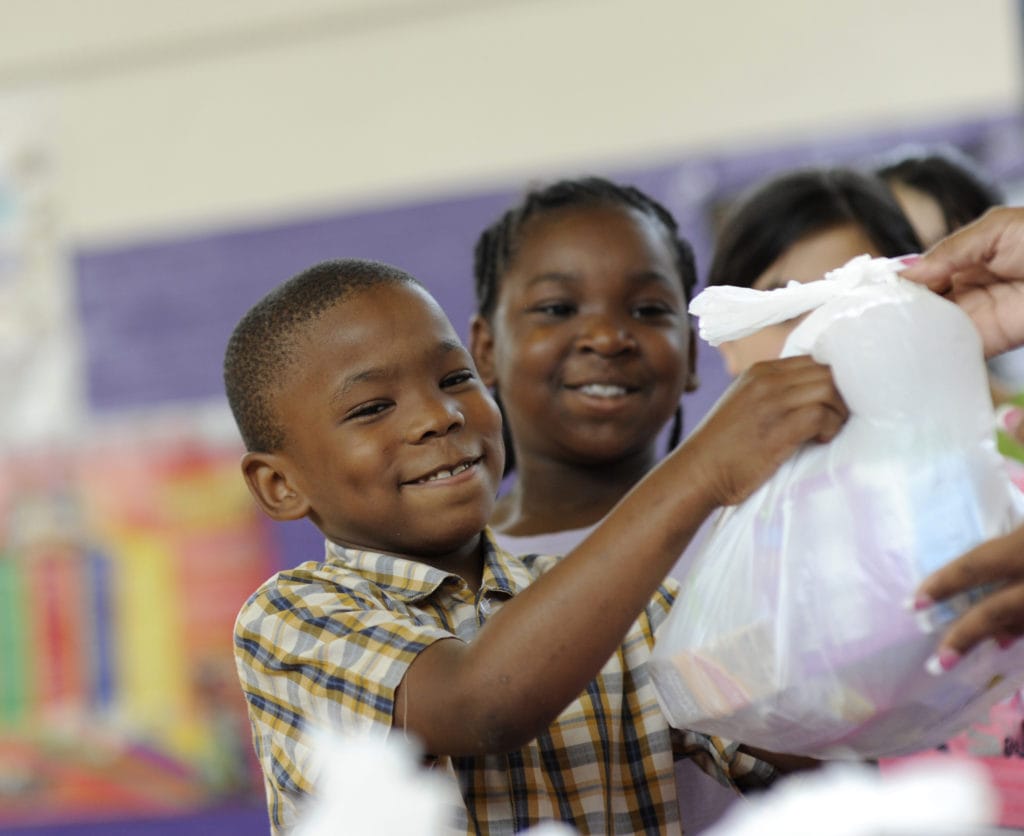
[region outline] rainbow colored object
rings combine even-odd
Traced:
[[[238,474],[238,449],[180,437],[172,442],[121,441],[67,450],[23,454],[0,461],[0,826],[180,813],[261,794],[242,698],[236,682],[231,645],[233,619],[244,600],[276,565],[270,537]]]

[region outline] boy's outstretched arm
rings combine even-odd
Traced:
[[[396,693],[394,722],[418,736],[431,754],[468,755],[515,750],[541,733],[596,675],[614,651],[705,518],[718,506],[739,503],[757,489],[803,442],[832,440],[848,415],[828,368],[804,356],[758,364],[737,380],[692,435],[618,503],[601,525],[560,563],[508,603],[487,622],[473,642],[440,640],[417,654]]]

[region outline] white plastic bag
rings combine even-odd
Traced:
[[[650,669],[662,708],[671,723],[776,751],[826,758],[868,758],[898,755],[942,744],[1024,681],[1024,641],[1004,652],[990,642],[967,655],[954,670],[934,677],[923,666],[937,646],[939,632],[924,633],[905,603],[927,574],[985,539],[1007,532],[1022,519],[1020,500],[995,449],[993,413],[979,338],[969,319],[957,306],[897,276],[894,262],[861,256],[818,282],[770,291],[712,287],[693,301],[703,334],[721,342],[812,310],[787,339],[782,356],[808,354],[829,365],[852,415],[837,438],[827,445],[806,445],[746,502],[723,510],[699,549],[681,595],[658,634]],[[955,607],[945,606],[939,621],[951,620]]]

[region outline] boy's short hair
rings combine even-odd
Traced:
[[[402,283],[422,286],[415,278],[400,269],[384,263],[358,259],[339,259],[319,263],[288,279],[257,302],[240,320],[230,337],[225,354],[223,372],[225,389],[231,410],[247,450],[268,453],[280,450],[285,444],[285,428],[281,425],[273,408],[273,396],[295,361],[295,351],[300,333],[313,321],[345,298],[378,286]]]

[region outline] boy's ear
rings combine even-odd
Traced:
[[[494,340],[493,331],[489,322],[479,314],[474,314],[470,323],[470,331],[469,348],[481,380],[486,386],[491,387],[495,386],[494,356]]]
[[[695,391],[699,388],[700,382],[697,370],[697,356],[698,346],[695,330],[691,327],[689,331],[689,348],[688,355],[689,365],[684,392],[691,392]]]
[[[288,475],[287,462],[281,454],[249,452],[243,456],[241,464],[243,475],[251,493],[264,512],[274,520],[287,521],[298,519],[307,515],[310,509],[309,503],[301,492],[294,485]]]

